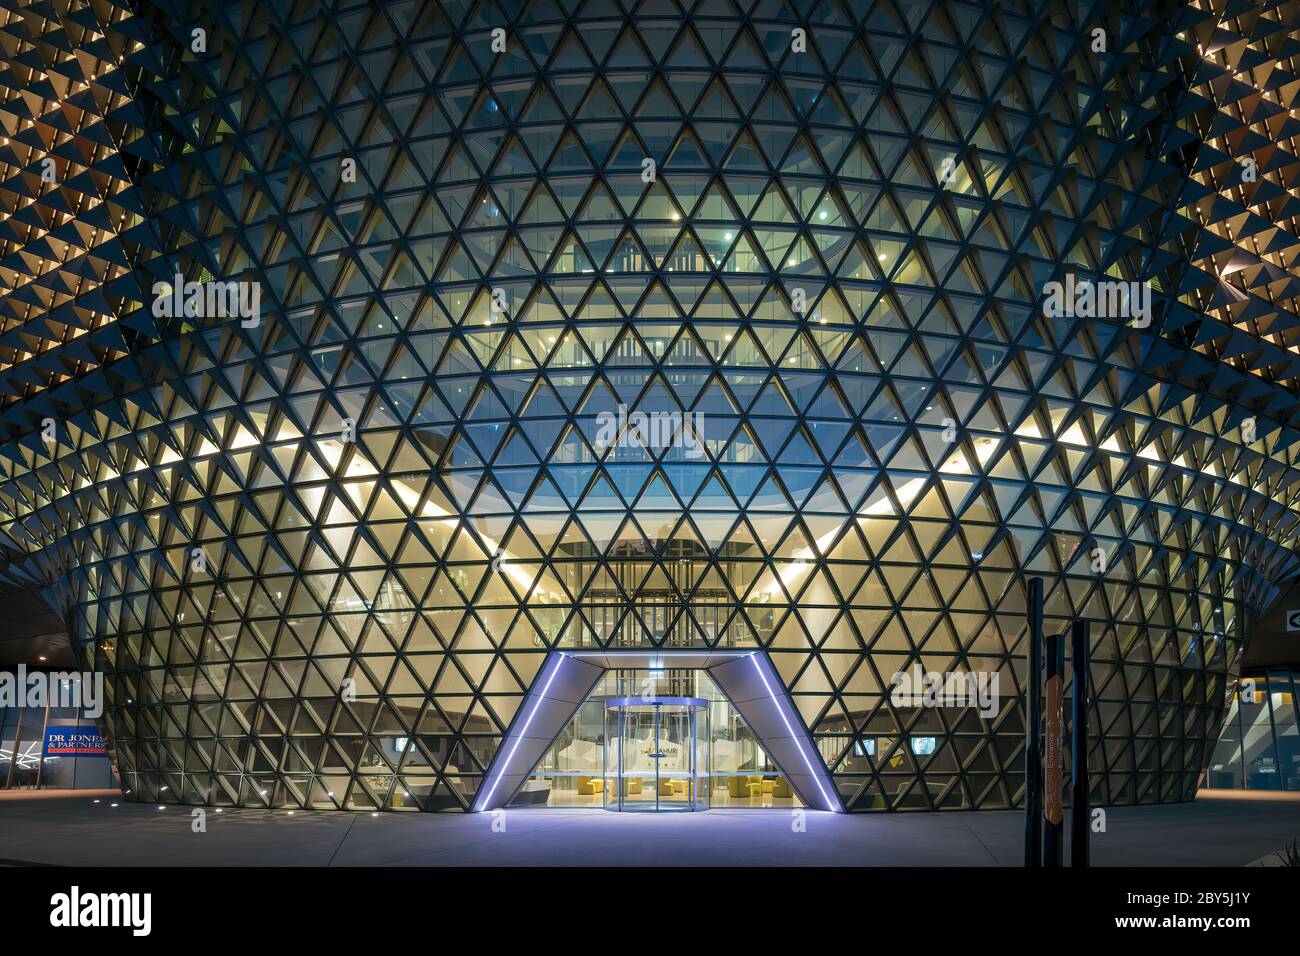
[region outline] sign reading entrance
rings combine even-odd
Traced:
[[[1059,826],[1063,820],[1062,775],[1063,676],[1054,673],[1046,682],[1046,749],[1044,761],[1045,771],[1045,817],[1052,826]]]
[[[59,727],[47,727],[44,745],[44,757],[66,756],[71,757],[89,757],[106,756],[106,750],[101,736],[96,726],[63,726]]]

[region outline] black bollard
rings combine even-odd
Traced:
[[[1073,625],[1071,657],[1073,689],[1072,714],[1072,799],[1071,866],[1086,867],[1090,865],[1090,792],[1087,763],[1088,739],[1088,694],[1090,667],[1090,642],[1088,621],[1075,620]]]
[[[1026,738],[1024,800],[1025,808],[1025,849],[1024,866],[1035,869],[1041,865],[1041,836],[1042,828],[1040,739],[1041,735],[1041,701],[1040,690],[1042,663],[1043,580],[1035,577],[1029,580],[1028,637],[1026,680]]]

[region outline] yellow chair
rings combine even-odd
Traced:
[[[748,782],[748,778],[743,776],[732,776],[727,778],[729,796],[737,798],[747,797],[749,795]]]
[[[640,778],[622,778],[620,782],[622,786],[622,796],[625,797],[633,795],[640,795],[642,792],[642,782]]]
[[[771,793],[774,798],[792,798],[794,795],[792,788],[788,780],[783,777],[777,777],[773,782],[773,787]]]
[[[578,795],[594,796],[604,792],[604,781],[602,778],[590,776],[577,776],[577,781]]]
[[[763,790],[763,780],[762,776],[748,776],[748,797],[755,798],[761,797]]]

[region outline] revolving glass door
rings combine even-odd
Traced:
[[[706,699],[689,697],[616,697],[605,701],[605,768],[604,805],[607,809],[655,811],[707,809],[709,802],[710,756],[710,711]]]

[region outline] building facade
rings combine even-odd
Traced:
[[[553,654],[722,650],[760,654],[843,810],[1010,808],[1022,794],[1027,580],[1043,578],[1047,629],[1091,621],[1093,802],[1115,804],[1187,800],[1206,767],[1252,622],[1296,572],[1294,341],[1288,227],[1294,172],[1270,146],[1294,135],[1286,19],[1184,4],[876,3],[703,0],[683,4],[407,2],[2,4],[4,210],[0,532],[6,581],[38,590],[64,615],[81,665],[106,674],[105,737],[133,799],[217,805],[367,809],[471,809]],[[891,693],[900,674],[933,674],[997,688],[991,707],[935,706]]]

